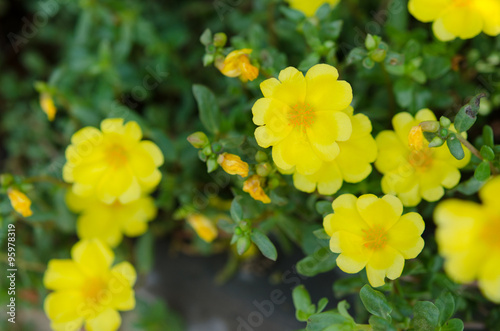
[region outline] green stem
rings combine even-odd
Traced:
[[[471,144],[471,143],[459,134],[456,135],[456,136],[461,143],[468,149],[470,150],[472,154],[473,154],[482,161],[484,161],[484,159],[481,155],[479,151],[475,148],[475,146]],[[498,171],[494,166],[492,162],[489,162],[490,167],[492,175],[497,175],[498,173]]]
[[[46,182],[50,183],[63,187],[68,187],[71,185],[67,183],[56,178],[48,176],[32,176],[34,177],[29,177],[25,179],[25,183],[29,183]]]
[[[354,330],[357,331],[371,331],[373,330],[371,326],[366,324],[358,324],[356,325]]]
[[[381,67],[383,72],[386,85],[386,87],[389,99],[389,113],[391,118],[395,115],[396,111],[396,101],[391,78],[388,71],[387,70],[385,65],[384,62],[381,62]]]

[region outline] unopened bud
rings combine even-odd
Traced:
[[[224,47],[227,41],[227,36],[225,33],[221,32],[217,33],[214,36],[213,42],[216,47]]]
[[[188,142],[194,147],[197,148],[202,148],[206,146],[209,142],[208,138],[205,133],[204,133],[200,131],[198,132],[196,132],[187,137]]]
[[[425,122],[421,122],[420,125],[422,129],[422,131],[427,132],[436,132],[438,131],[440,127],[440,123],[437,121],[423,121]]]

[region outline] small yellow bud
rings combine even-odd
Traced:
[[[415,150],[421,150],[425,148],[425,139],[423,135],[422,128],[419,124],[418,126],[413,126],[408,135],[408,142],[410,147]]]
[[[250,177],[244,182],[243,191],[244,191],[250,194],[250,196],[254,199],[262,202],[266,204],[270,203],[271,201],[270,199],[264,191],[261,186],[261,179],[258,175],[254,175]]]
[[[248,176],[249,168],[248,163],[242,161],[240,157],[236,155],[227,153],[221,153],[218,158],[217,161],[222,168],[229,174],[234,175],[239,175],[244,178]]]
[[[252,49],[240,49],[232,52],[225,57],[224,61],[216,61],[216,65],[219,70],[226,76],[231,77],[240,77],[242,81],[252,81],[258,77],[259,73],[259,69],[251,64],[248,55],[252,53]]]
[[[40,105],[42,109],[46,114],[48,118],[49,121],[53,121],[55,117],[57,110],[55,106],[51,95],[47,93],[42,93],[40,96]]]
[[[31,204],[31,200],[23,193],[16,189],[14,189],[10,188],[7,193],[13,208],[24,217],[28,217],[32,215],[32,212],[30,208]]]
[[[192,214],[187,217],[187,221],[189,224],[195,231],[200,238],[206,242],[210,243],[218,236],[218,232],[217,228],[210,219],[201,214]]]

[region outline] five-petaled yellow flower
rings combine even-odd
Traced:
[[[379,198],[371,194],[362,195],[358,198],[351,194],[343,194],[332,202],[334,213],[326,216],[323,223],[326,233],[331,236],[330,249],[336,253],[340,253],[337,259],[337,266],[346,273],[356,273],[366,267],[366,271],[370,284],[375,287],[383,286],[386,275],[390,279],[395,279],[400,276],[404,267],[404,260],[414,258],[423,250],[424,242],[421,236],[425,226],[423,219],[418,213],[413,212],[402,215],[403,211],[403,205],[397,197],[389,195]]]
[[[371,122],[368,117],[362,114],[353,115],[353,108],[349,107],[343,111],[350,116],[352,124],[352,134],[349,140],[338,143],[340,151],[338,157],[333,161],[324,163],[320,169],[315,173],[310,175],[303,175],[297,172],[294,173],[293,178],[295,187],[300,190],[306,192],[313,192],[316,188],[320,194],[329,195],[336,193],[340,188],[344,181],[351,183],[356,183],[365,179],[372,171],[371,163],[374,162],[377,156],[377,147],[374,139],[371,134],[372,128]]]
[[[67,191],[66,202],[70,210],[81,213],[77,221],[77,233],[80,239],[89,239],[96,238],[112,247],[117,246],[122,240],[123,235],[131,237],[136,237],[146,233],[148,226],[148,222],[155,218],[157,211],[154,201],[150,196],[143,196],[138,199],[123,205],[117,200],[111,204],[106,204],[94,197],[80,197],[76,195],[71,191]]]
[[[311,175],[318,171],[324,162],[332,162],[339,154],[340,150],[338,142],[346,141],[350,138],[352,131],[351,121],[348,114],[342,111],[348,107],[353,98],[351,86],[346,81],[338,81],[338,71],[332,66],[321,63],[310,68],[305,77],[302,73],[293,67],[289,67],[281,71],[278,79],[272,78],[262,82],[260,86],[264,97],[256,101],[252,109],[254,123],[259,126],[255,131],[255,136],[258,144],[265,148],[273,146],[272,155],[274,161],[278,167],[285,171],[293,171],[294,167],[300,174]]]
[[[49,121],[53,121],[57,112],[53,99],[51,95],[47,93],[41,93],[40,98],[40,105],[42,109],[47,116]]]
[[[217,163],[223,168],[226,173],[233,175],[239,175],[243,178],[248,176],[249,168],[248,163],[242,161],[240,157],[236,155],[224,152],[218,156]]]
[[[205,216],[201,214],[192,214],[187,217],[188,223],[195,231],[202,240],[209,243],[216,239],[218,235],[218,231],[217,228],[211,220]]]
[[[435,121],[436,117],[431,110],[423,109],[416,114],[415,118],[410,114],[405,112],[397,114],[392,121],[395,131],[382,131],[376,138],[379,156],[375,163],[376,168],[384,175],[381,183],[383,192],[387,194],[396,194],[402,201],[405,206],[416,206],[423,199],[427,201],[438,201],[444,194],[444,188],[452,188],[459,183],[461,176],[459,169],[467,165],[470,159],[470,151],[464,148],[466,156],[461,160],[456,160],[445,145],[435,148],[429,148],[428,144],[422,136],[422,131],[417,128],[422,121]]]
[[[16,189],[9,188],[7,192],[9,199],[14,210],[20,214],[24,217],[28,217],[32,215],[33,214],[31,208],[31,200],[23,193]]]
[[[436,238],[440,254],[445,258],[445,270],[452,279],[460,283],[468,283],[477,279],[479,287],[487,298],[496,303],[500,303],[500,242],[499,238],[500,230],[500,207],[498,196],[500,189],[500,177],[495,177],[485,184],[479,193],[482,203],[452,199],[441,202],[435,209],[434,218],[437,225]]]
[[[243,191],[249,193],[251,197],[255,200],[261,201],[262,202],[266,204],[270,203],[271,201],[268,195],[266,194],[261,185],[261,177],[257,175],[252,175],[244,182]]]
[[[341,0],[287,0],[291,7],[295,9],[303,12],[306,16],[310,17],[314,16],[316,12],[320,6],[326,3],[330,4],[331,7],[335,7],[339,2]]]
[[[135,299],[133,287],[136,279],[136,273],[134,267],[129,262],[122,262],[112,267],[114,256],[112,250],[98,240],[83,240],[74,245],[71,251],[72,259],[56,259],[50,260],[43,281],[46,288],[54,291],[47,296],[44,303],[44,309],[51,322],[52,329],[56,331],[78,331],[84,326],[86,331],[113,331],[118,329],[121,323],[121,318],[118,310],[123,311],[132,310],[135,306]]]
[[[253,49],[242,49],[233,51],[226,56],[223,62],[217,65],[218,69],[226,76],[231,77],[240,77],[241,80],[245,82],[249,80],[252,81],[258,77],[259,73],[259,69],[251,64],[248,56],[252,53]]]
[[[442,41],[448,41],[456,38],[467,39],[475,37],[482,31],[491,36],[497,36],[500,32],[500,0],[410,0],[408,6],[410,12],[414,17],[423,22],[433,22],[433,30],[436,37]]]
[[[161,179],[161,173],[157,168],[163,164],[164,160],[163,154],[155,143],[142,140],[142,130],[136,122],[130,121],[124,125],[124,120],[120,118],[102,120],[101,131],[93,127],[85,127],[72,135],[71,144],[66,150],[66,157],[67,161],[63,169],[63,177],[66,182],[73,183],[72,189],[74,193],[80,196],[89,196],[93,195],[103,202],[109,204],[118,201],[123,204],[136,200],[145,192],[149,192],[157,186]]]

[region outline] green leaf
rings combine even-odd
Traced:
[[[324,229],[320,229],[313,231],[314,236],[316,236],[316,238],[324,240],[330,240],[331,237],[328,235]]]
[[[372,314],[380,317],[384,319],[390,319],[389,314],[393,311],[387,300],[384,294],[380,292],[375,290],[369,285],[364,285],[360,292],[361,300],[368,311]]]
[[[268,237],[264,234],[258,230],[254,229],[251,235],[251,239],[256,245],[264,256],[274,261],[276,261],[277,257],[277,251],[274,245]]]
[[[317,313],[321,313],[326,307],[329,301],[327,298],[321,298],[318,303],[317,305],[318,305],[317,309]]]
[[[335,281],[333,285],[333,291],[336,297],[342,297],[348,294],[358,293],[365,283],[359,275],[340,279]]]
[[[327,214],[333,213],[332,202],[330,201],[317,201],[315,205],[316,211],[320,214],[324,216]]]
[[[464,182],[458,185],[456,189],[461,193],[467,195],[472,195],[478,192],[481,187],[483,186],[484,182],[480,181],[478,181],[475,177],[471,177],[471,178]]]
[[[240,205],[239,200],[236,196],[232,201],[230,209],[230,213],[233,220],[238,223],[241,222],[241,221],[243,217],[243,212],[241,204]]]
[[[464,323],[461,321],[463,320],[457,319],[456,318],[450,320],[446,323],[440,328],[440,331],[463,331],[464,329]]]
[[[336,312],[326,312],[317,314],[310,316],[307,326],[306,331],[325,331],[325,329],[332,330],[352,330],[352,326],[350,329],[348,327],[352,325],[352,322],[348,319]]]
[[[353,319],[352,318],[348,312],[349,307],[350,307],[347,301],[346,300],[342,300],[342,301],[338,303],[337,308],[337,309],[341,315],[349,319]]]
[[[193,87],[193,93],[197,102],[199,110],[200,115],[200,119],[203,124],[208,131],[215,134],[219,132],[220,116],[220,110],[217,103],[215,95],[213,94],[211,90],[204,86],[195,84]]]
[[[495,158],[495,154],[493,150],[490,146],[484,145],[481,148],[480,153],[483,158],[488,161],[493,161]]]
[[[494,147],[494,133],[492,127],[488,125],[485,125],[483,128],[483,138],[484,144],[492,148]]]
[[[415,330],[422,331],[434,331],[438,327],[439,323],[439,310],[432,302],[426,301],[422,301],[416,303],[414,307],[414,317],[411,324]]]
[[[479,181],[485,181],[490,177],[491,173],[490,165],[488,161],[482,161],[476,169],[474,173],[474,178]]]
[[[453,132],[448,136],[447,141],[447,145],[450,152],[457,160],[462,160],[465,156],[465,155],[462,144],[461,143]]]
[[[438,308],[440,313],[439,318],[439,325],[442,325],[448,320],[452,317],[455,311],[455,301],[452,294],[447,290],[444,290],[437,299],[435,303],[436,307]]]
[[[437,79],[441,77],[451,70],[451,61],[449,58],[441,56],[424,55],[422,66],[422,70],[424,71],[428,78],[432,80]]]
[[[212,34],[211,30],[207,28],[204,31],[200,37],[200,41],[203,45],[207,46],[212,43]]]
[[[148,231],[138,239],[137,246],[136,245],[137,268],[140,273],[148,273],[151,269],[153,264],[154,254],[154,240],[153,236],[150,231]]]
[[[305,59],[301,61],[298,67],[298,70],[302,71],[306,71],[310,69],[313,66],[319,63],[320,57],[317,53],[310,53]]]
[[[369,323],[372,328],[373,331],[394,331],[398,330],[392,325],[392,323],[380,317],[372,315],[369,319]]]
[[[470,104],[467,104],[461,108],[456,116],[454,121],[454,125],[457,131],[460,132],[464,132],[468,130],[473,126],[476,121],[478,112],[473,110]]]
[[[296,311],[296,316],[297,320],[304,322],[309,318],[309,316],[315,313],[315,309],[314,305],[312,305],[310,296],[307,290],[304,286],[305,285],[301,285],[294,288],[292,292],[292,297],[293,301]],[[311,306],[314,306],[311,312]]]
[[[332,270],[336,265],[336,259],[338,255],[331,252],[330,247],[321,247],[314,252],[313,255],[308,256],[299,261],[296,265],[297,272],[305,276],[312,277],[320,273],[323,273]]]
[[[394,85],[394,91],[398,105],[404,108],[408,108],[413,103],[415,90],[415,86],[414,82],[408,79],[399,79]]]

